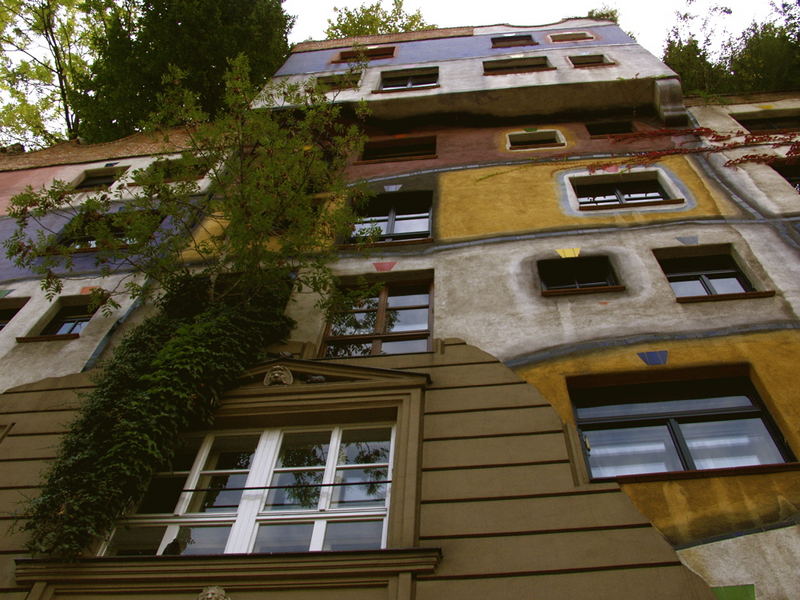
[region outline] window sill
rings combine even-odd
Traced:
[[[792,471],[800,471],[800,462],[783,463],[712,469],[689,471],[677,471],[641,474],[589,479],[593,483],[618,482],[619,484],[671,480],[702,479],[716,477],[754,475]]]
[[[681,303],[687,303],[710,302],[732,300],[773,297],[775,294],[775,290],[767,290],[765,291],[756,291],[739,293],[696,296],[692,296],[676,297],[676,302]]]
[[[684,204],[685,200],[682,198],[672,198],[674,199],[661,200],[645,202],[627,203],[608,205],[598,205],[579,206],[579,210],[584,212],[611,210],[627,209],[634,210],[640,207],[646,207],[666,205],[677,205]]]
[[[438,154],[430,154],[428,155],[423,155],[403,157],[398,157],[374,159],[353,161],[352,165],[362,165],[383,163],[390,162],[396,162],[417,160],[438,159]]]
[[[586,288],[573,288],[558,290],[542,290],[540,295],[547,297],[573,295],[577,295],[597,293],[619,292],[627,290],[624,285],[615,285],[611,286],[601,286]]]
[[[556,143],[558,144],[553,144],[533,146],[527,146],[512,148],[506,148],[507,151],[512,152],[520,152],[540,150],[545,150],[557,148],[562,148],[566,146],[566,143]]]
[[[40,342],[45,341],[63,341],[77,339],[81,336],[75,332],[71,334],[61,334],[26,336],[16,337],[16,341],[19,343]]]
[[[65,563],[53,560],[21,558],[16,560],[16,579],[18,584],[32,584],[45,581],[49,586],[80,583],[90,589],[94,585],[105,587],[111,582],[128,592],[132,589],[152,590],[154,585],[172,587],[179,583],[192,586],[199,586],[198,582],[219,582],[224,584],[263,582],[265,587],[292,581],[295,586],[314,578],[356,578],[362,582],[365,578],[385,581],[387,576],[396,576],[402,573],[421,574],[433,573],[441,559],[441,550],[437,548],[409,548],[384,550],[259,554],[242,554],[174,557],[157,556],[147,557],[102,557],[81,559],[75,563]]]
[[[340,249],[346,249],[368,247],[379,247],[383,248],[387,247],[402,246],[408,245],[432,243],[434,239],[431,237],[423,237],[419,238],[397,240],[377,241],[366,243],[354,243],[350,242],[339,245]]]
[[[372,90],[371,94],[384,94],[400,92],[405,92],[418,91],[438,88],[441,86],[438,84],[431,84],[429,85],[422,85],[393,89],[380,89]]]
[[[513,74],[519,74],[541,72],[554,71],[558,69],[555,67],[544,67],[542,68],[525,68],[502,70],[492,71],[488,72],[484,71],[483,76],[491,76]]]
[[[612,62],[607,63],[590,64],[580,65],[574,65],[573,63],[573,68],[598,68],[614,66],[618,63]]]

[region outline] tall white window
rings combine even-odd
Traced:
[[[385,547],[387,514],[389,503],[394,425],[384,423],[312,428],[271,429],[260,432],[231,432],[212,434],[192,441],[190,451],[172,461],[174,470],[157,474],[136,513],[121,522],[103,550],[105,555],[182,555],[379,549]]]

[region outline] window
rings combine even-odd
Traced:
[[[361,72],[347,72],[317,78],[317,83],[320,89],[324,92],[336,91],[355,88],[358,87],[361,77]]]
[[[17,313],[19,310],[19,308],[0,308],[0,330],[4,329]]]
[[[494,48],[502,48],[524,46],[537,45],[530,34],[512,34],[491,38],[492,46]]]
[[[118,526],[104,552],[112,556],[290,552],[379,549],[385,546],[387,512],[392,475],[393,423],[328,427],[271,429],[265,431],[213,434],[195,440],[173,461],[172,470],[156,474],[136,513]]]
[[[96,310],[96,308],[90,310],[88,298],[79,297],[79,302],[69,300],[65,298],[61,299],[62,305],[54,317],[42,330],[39,335],[44,336],[78,335],[86,327]],[[66,301],[70,303],[65,305]]]
[[[375,47],[355,48],[340,52],[337,59],[331,62],[351,62],[368,61],[392,58],[394,54],[395,47],[391,46],[386,46],[382,47]]]
[[[361,211],[361,219],[355,226],[355,233],[375,237],[380,241],[394,241],[426,238],[430,237],[431,209],[432,192],[399,192],[390,194],[381,194],[371,199],[365,209]]]
[[[554,69],[546,57],[542,56],[532,57],[514,58],[485,61],[483,63],[484,71],[484,75],[495,75],[534,72]]]
[[[633,124],[629,121],[600,121],[602,122],[588,123],[585,125],[591,137],[599,137],[603,136],[625,134],[633,132]]]
[[[63,230],[59,241],[60,245],[75,251],[82,251],[95,250],[103,246],[103,239],[108,242],[115,241],[126,242],[126,234],[125,227],[114,219],[114,215],[92,213],[73,219]],[[91,222],[91,235],[88,229],[89,222]]]
[[[431,311],[432,282],[413,283],[398,282],[384,285],[376,295],[354,304],[334,315],[328,327],[325,344],[325,357],[364,356],[429,351]]]
[[[556,130],[534,130],[530,131],[517,132],[508,134],[508,150],[526,150],[542,148],[565,146],[566,143],[562,134]]]
[[[605,56],[601,54],[594,54],[592,55],[586,55],[570,56],[568,57],[573,66],[577,68],[603,66],[615,64]]]
[[[570,182],[577,198],[579,211],[605,210],[629,207],[636,207],[666,204],[682,204],[685,200],[671,197],[662,185],[656,172],[643,172],[618,176],[601,175],[582,177],[571,177]]]
[[[6,327],[23,306],[26,304],[29,298],[4,298],[0,300],[0,330]]]
[[[754,114],[733,115],[740,125],[752,133],[770,133],[778,131],[795,130],[800,130],[800,115],[796,115],[770,116],[769,113],[758,113]]]
[[[431,136],[420,137],[400,138],[386,140],[366,142],[362,155],[362,161],[383,161],[406,160],[436,157],[436,136]]]
[[[790,164],[784,163],[776,163],[771,165],[774,170],[776,171],[800,193],[800,163],[794,163]]]
[[[671,257],[665,249],[654,253],[679,302],[687,302],[721,298],[759,297],[775,295],[772,291],[756,292],[754,287],[738,266],[730,253],[705,254]]]
[[[189,181],[197,180],[203,178],[205,174],[205,167],[192,157],[186,156],[181,158],[169,159],[159,159],[149,165],[144,173],[144,178],[155,177],[164,182]]]
[[[555,42],[582,41],[595,39],[590,33],[586,32],[564,32],[566,33],[550,34],[550,41]]]
[[[542,286],[542,296],[548,296],[613,291],[623,291],[625,287],[620,285],[607,256],[596,256],[592,257],[579,257],[552,259],[538,261],[537,266],[539,276]]]
[[[100,191],[106,190],[125,172],[126,168],[106,168],[85,171],[81,179],[72,189],[73,192]]]
[[[382,73],[380,88],[383,91],[397,91],[433,87],[437,85],[438,81],[438,67],[431,69],[426,69],[407,71],[391,71]]]
[[[583,385],[580,378],[567,382],[591,477],[599,478],[638,474],[701,470],[782,463],[792,459],[748,377],[736,376],[675,381],[664,381],[618,385]]]

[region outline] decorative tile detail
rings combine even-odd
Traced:
[[[3,289],[1,290],[0,291],[0,298],[2,298],[8,295],[15,290],[11,289]]]
[[[685,245],[697,245],[699,240],[698,241],[698,236],[680,236],[675,238],[680,242]]]
[[[376,271],[381,272],[387,272],[392,270],[397,263],[395,262],[376,262],[372,263]]]
[[[387,192],[395,192],[399,191],[402,187],[402,184],[394,184],[392,185],[385,185],[384,187],[384,191]]]
[[[561,258],[578,257],[582,248],[569,248],[555,249],[555,251]]]
[[[92,290],[98,289],[100,287],[98,286],[88,286],[86,287],[82,287],[80,291],[81,296],[82,295],[87,295],[92,293]]]
[[[653,351],[637,353],[638,357],[648,366],[665,365],[668,360],[668,351],[664,350],[659,351]]]
[[[743,585],[713,587],[711,590],[718,600],[756,600],[755,588],[755,584],[747,584]]]
[[[620,169],[618,165],[608,165],[603,167],[602,166],[602,170],[608,173],[618,173]]]

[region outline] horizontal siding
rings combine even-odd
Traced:
[[[487,434],[494,435],[499,435],[548,431],[560,431],[563,426],[550,406],[539,408],[524,408],[502,409],[444,414],[428,414],[425,419],[424,434],[425,439],[445,437],[467,437]]]
[[[566,461],[568,458],[562,433],[551,434],[523,435],[510,437],[470,438],[436,441],[425,441],[423,448],[423,469],[486,466],[506,466],[558,460]]]

